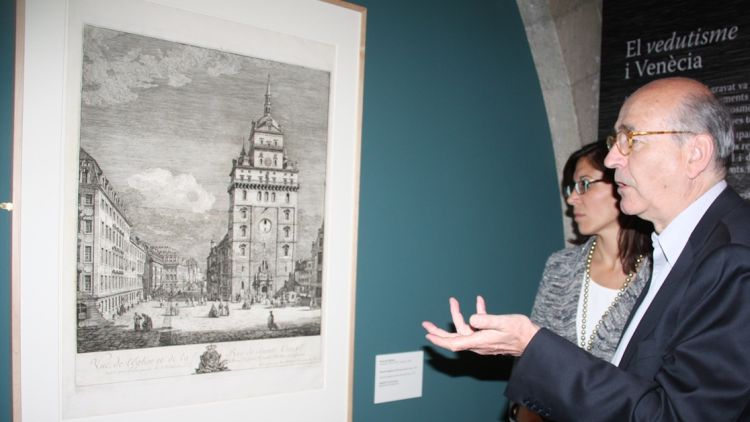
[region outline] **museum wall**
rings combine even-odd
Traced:
[[[516,3],[507,0],[454,2],[378,0],[360,2],[368,8],[359,226],[353,421],[361,422],[424,420],[498,420],[504,411],[503,383],[507,361],[426,349],[422,398],[373,405],[375,356],[382,354],[424,350],[427,344],[420,324],[425,318],[445,327],[449,323],[448,296],[456,296],[464,306],[467,316],[473,312],[475,295],[485,295],[491,313],[528,313],[547,254],[563,245],[555,162],[540,84]]]
[[[426,318],[446,327],[449,322],[447,297],[456,296],[470,315],[476,294],[485,295],[490,313],[528,313],[546,256],[563,245],[555,162],[543,96],[517,4],[506,0],[426,1],[369,0],[357,2],[368,8],[362,149],[354,364],[353,421],[411,421],[418,414],[420,420],[499,420],[504,410],[503,388],[509,360],[455,354],[428,348],[420,322]],[[375,355],[382,354],[425,350],[423,393],[420,398],[373,405]],[[0,144],[3,173],[9,166],[12,50],[3,46],[12,36],[12,0],[3,0],[0,58]],[[9,281],[3,260],[0,287],[0,421],[10,418],[9,323]]]

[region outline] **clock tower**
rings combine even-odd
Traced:
[[[271,299],[285,284],[294,270],[297,230],[297,198],[299,187],[297,165],[287,159],[283,130],[271,114],[271,87],[269,74],[266,90],[263,116],[252,122],[249,137],[243,143],[239,156],[233,160],[228,189],[229,199],[229,211],[227,240],[228,266],[223,272],[230,279],[225,282],[232,292],[222,293],[223,298],[232,300],[243,299],[251,296],[257,300]]]

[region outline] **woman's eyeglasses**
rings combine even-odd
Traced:
[[[570,197],[574,191],[580,195],[588,192],[592,184],[600,182],[605,181],[604,179],[591,180],[583,179],[576,182],[571,183],[564,188],[564,194],[565,198]]]

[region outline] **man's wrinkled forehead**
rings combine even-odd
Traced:
[[[666,86],[655,84],[649,84],[636,91],[625,100],[621,108],[614,128],[616,131],[625,130],[653,130],[642,125],[657,124],[662,121],[671,117],[676,107],[680,104],[677,96],[668,97],[666,92],[670,90]]]
[[[632,115],[635,107],[636,108],[639,106],[637,102],[637,90],[636,92],[627,97],[623,103],[620,109],[617,120],[615,123],[614,128],[615,131],[630,130],[634,130],[635,128]]]

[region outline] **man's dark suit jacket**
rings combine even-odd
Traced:
[[[543,416],[556,421],[750,421],[750,206],[728,187],[714,201],[693,231],[683,251],[638,326],[618,367],[592,356],[575,345],[543,328],[536,334],[516,363],[505,393],[510,400],[523,404]]]

